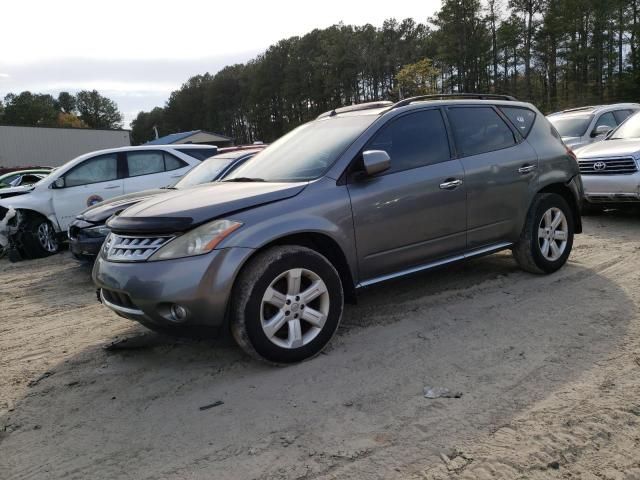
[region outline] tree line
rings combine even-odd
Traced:
[[[226,67],[217,73],[196,75],[171,94],[165,105],[139,114],[132,123],[133,139],[139,143],[153,138],[153,126],[157,127],[161,135],[177,131],[203,129],[226,134],[239,142],[270,141],[324,111],[343,105],[384,99],[392,100],[423,93],[485,92],[504,93],[532,102],[545,112],[588,104],[640,99],[640,28],[638,24],[639,0],[443,0],[440,9],[426,22],[386,20],[381,27],[337,25],[280,41],[249,62]]]
[[[114,101],[101,95],[97,90],[88,91],[84,90],[73,95],[68,92],[60,92],[56,98],[49,94],[40,94],[24,91],[18,94],[10,93],[4,97],[4,101],[0,101],[0,125],[82,128],[100,128],[105,129],[122,128],[123,117]]]

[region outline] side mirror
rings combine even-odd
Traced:
[[[370,176],[380,173],[389,169],[391,159],[387,152],[383,150],[370,150],[363,152],[363,161],[366,174]]]
[[[64,188],[65,186],[65,181],[64,177],[60,177],[55,180],[53,185],[54,185],[55,188]]]
[[[591,135],[594,138],[599,136],[606,135],[613,130],[613,128],[607,125],[600,125],[594,129]]]

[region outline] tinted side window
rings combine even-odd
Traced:
[[[118,178],[117,167],[117,153],[103,155],[86,160],[65,175],[65,186],[69,187],[108,181],[115,180]]]
[[[202,161],[210,157],[215,155],[217,151],[211,148],[207,149],[203,148],[204,149],[176,149],[180,152]]]
[[[630,116],[633,112],[632,110],[618,110],[613,112],[615,118],[618,123],[619,124],[623,122],[626,118]]]
[[[164,151],[164,156],[165,170],[168,171],[179,169],[184,167],[188,165],[187,163],[168,153]]]
[[[493,109],[489,107],[453,107],[448,109],[448,115],[452,126],[459,155],[463,157],[504,149],[516,144],[513,132]]]
[[[500,109],[520,132],[524,138],[527,136],[532,128],[535,120],[536,115],[533,111],[524,108],[510,107],[499,107]]]
[[[612,128],[615,128],[618,124],[612,112],[608,112],[603,114],[602,114],[597,121],[595,127],[606,125]]]
[[[163,152],[159,151],[140,151],[136,152],[127,152],[127,162],[129,174],[129,177],[152,174],[162,172],[164,171],[164,165]]]
[[[391,166],[388,172],[396,172],[446,161],[450,159],[450,152],[447,135],[442,116],[439,110],[427,110],[406,115],[392,121],[381,129],[367,145],[363,150],[385,150],[391,158]]]

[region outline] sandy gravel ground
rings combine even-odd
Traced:
[[[521,272],[506,253],[366,290],[357,306],[347,307],[343,325],[327,353],[311,361],[285,368],[267,367],[245,357],[228,339],[187,342],[162,338],[118,317],[97,304],[88,271],[76,265],[66,254],[14,265],[0,260],[0,479],[366,479],[537,478],[640,479],[640,214],[610,214],[586,220],[586,234],[579,236],[569,265],[553,276],[535,276]],[[421,395],[425,384],[463,392],[462,398],[428,400]],[[106,351],[103,346],[124,335],[142,346],[137,350]]]

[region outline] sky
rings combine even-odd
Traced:
[[[163,106],[171,91],[176,89],[191,76],[207,72],[214,73],[227,65],[244,62],[256,56],[278,40],[339,23],[363,25],[369,23],[379,27],[386,18],[412,18],[423,23],[440,7],[440,0],[404,0],[400,1],[358,0],[323,0],[319,1],[259,0],[210,1],[190,0],[174,1],[156,0],[68,0],[61,2],[46,0],[4,0],[0,6],[0,99],[10,92],[17,93],[25,90],[56,95],[61,91],[74,92],[85,89],[96,89],[116,102],[125,116],[125,127],[142,110],[148,111],[156,106]]]

